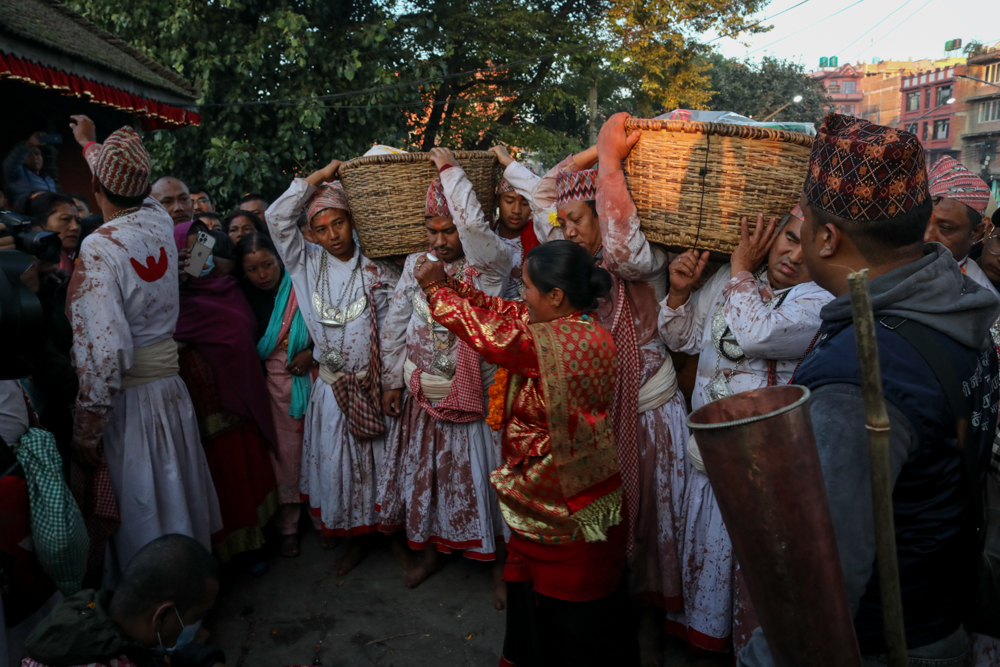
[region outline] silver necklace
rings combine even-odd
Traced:
[[[430,370],[441,377],[448,379],[453,379],[457,366],[457,360],[447,353],[454,339],[454,335],[445,327],[434,321],[429,309],[429,305],[422,290],[418,286],[413,293],[411,299],[415,313],[419,319],[428,325],[430,332],[433,354]],[[455,263],[455,276],[460,277],[464,270],[466,262],[464,258]]]
[[[334,347],[330,344],[325,327],[322,332],[326,349],[318,360],[333,373],[340,372],[346,365],[343,352],[346,336],[346,325],[359,317],[364,311],[367,305],[367,294],[363,288],[360,297],[345,307],[340,306],[346,298],[350,298],[354,292],[361,265],[361,254],[352,270],[346,288],[340,293],[336,306],[329,303],[332,299],[328,275],[328,253],[324,252],[321,259],[317,279],[316,288],[313,294],[312,302],[320,323],[326,327],[340,328],[339,346]],[[363,277],[361,282],[364,287]]]

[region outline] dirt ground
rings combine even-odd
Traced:
[[[333,561],[346,550],[343,545],[332,551],[322,551],[314,534],[303,534],[301,555],[294,559],[280,558],[272,547],[268,552],[271,571],[259,578],[252,578],[237,563],[227,568],[218,601],[204,625],[212,634],[210,642],[225,649],[228,667],[274,667],[314,665],[319,667],[433,665],[437,667],[497,667],[504,637],[505,615],[492,608],[492,585],[489,565],[454,556],[445,558],[445,567],[413,591],[401,585],[401,572],[383,540],[352,573],[340,578],[332,569]],[[664,666],[726,667],[732,665],[732,657],[692,655],[681,642],[671,640],[666,645]]]

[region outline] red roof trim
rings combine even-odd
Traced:
[[[69,96],[84,98],[91,102],[142,116],[144,129],[150,130],[200,125],[200,115],[184,109],[144,98],[115,88],[57,70],[40,65],[0,52],[0,79],[7,78],[50,90]]]

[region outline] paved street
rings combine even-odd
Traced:
[[[454,556],[446,559],[445,568],[412,591],[400,584],[401,572],[384,543],[351,573],[341,578],[332,571],[332,563],[344,550],[343,546],[331,552],[322,551],[314,534],[303,534],[301,556],[287,560],[272,553],[270,573],[256,580],[230,566],[216,606],[204,624],[212,634],[211,642],[225,649],[228,667],[280,667],[294,665],[316,665],[321,667],[432,665],[436,667],[497,667],[503,640],[505,616],[492,608],[492,587],[489,565]],[[732,660],[695,658],[678,642],[669,643],[664,667],[730,665]]]

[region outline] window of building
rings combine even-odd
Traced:
[[[948,137],[950,126],[950,119],[942,119],[934,121],[933,138],[936,140],[947,139]]]
[[[931,103],[932,89],[930,88],[925,89],[925,93],[924,108],[931,108]]]
[[[1000,100],[994,100],[990,101],[984,102],[979,105],[979,115],[978,122],[982,123],[1000,120]]]
[[[952,78],[954,74],[954,70],[953,68],[949,68],[946,72],[946,78]]]
[[[921,74],[919,78],[919,84],[923,84],[927,83],[928,74]]]
[[[918,123],[910,123],[905,126],[905,130],[915,135],[919,132]]]
[[[929,126],[929,122],[925,121],[923,124],[922,133],[922,140],[926,141],[928,138],[929,133],[928,130]]]
[[[842,81],[842,93],[854,93],[856,89],[856,81]]]
[[[995,63],[987,66],[986,65],[984,77],[983,77],[985,81],[995,83],[1000,81],[1000,63]]]
[[[946,85],[945,86],[941,86],[936,89],[936,106],[941,106],[947,104],[947,102],[952,96],[952,85]]]
[[[907,93],[906,102],[906,111],[914,111],[919,110],[920,100],[920,94],[918,90],[913,92]]]

